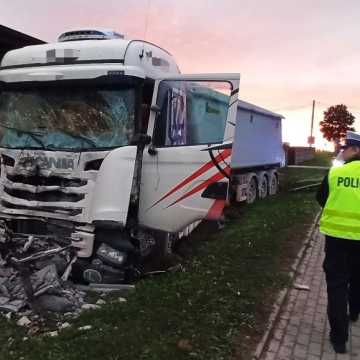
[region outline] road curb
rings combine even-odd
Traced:
[[[291,287],[288,287],[280,291],[275,302],[273,306],[273,310],[270,315],[268,321],[267,328],[252,357],[253,360],[259,360],[262,355],[277,322],[282,308],[286,301]],[[292,269],[289,273],[291,283],[293,283],[298,269],[305,256],[306,252],[315,232],[319,219],[321,212],[319,211],[316,216],[310,228],[302,246],[291,268]]]

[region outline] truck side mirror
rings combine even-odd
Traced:
[[[149,155],[153,156],[157,155],[158,152],[156,148],[152,142],[151,140],[150,142],[150,146],[148,147],[148,151]],[[158,116],[161,112],[161,108],[156,104],[155,104],[150,107],[150,111],[155,113],[155,117],[159,117]]]

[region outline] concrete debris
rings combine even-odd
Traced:
[[[76,285],[69,280],[73,267],[78,270],[74,264],[77,259],[76,251],[71,245],[71,241],[65,237],[50,237],[43,235],[30,236],[13,232],[8,237],[6,231],[2,233],[4,226],[0,226],[0,314],[9,320],[13,318],[19,326],[27,327],[28,336],[43,333],[47,327],[47,320],[52,320],[50,329],[55,331],[44,333],[48,336],[58,336],[58,331],[70,327],[70,320],[79,316],[82,311],[88,311],[98,309],[107,303],[105,299],[95,299],[92,304],[85,300],[88,292],[97,292],[99,297],[115,291],[124,296],[135,289],[135,285],[125,284],[107,284],[95,283],[87,285]],[[91,325],[83,326],[78,330],[91,330]],[[126,302],[125,297],[119,297],[117,302]],[[68,322],[61,322],[65,317]],[[52,328],[55,322],[56,328]],[[56,317],[56,322],[52,321]]]
[[[54,331],[47,333],[47,336],[54,337],[58,336],[58,331]]]
[[[93,310],[98,309],[101,307],[95,304],[86,303],[82,305],[81,308],[83,310]]]
[[[19,259],[16,258],[12,258],[12,261],[17,264],[26,263],[46,257],[54,255],[62,252],[70,248],[70,245],[62,247],[58,247],[46,250],[40,251],[23,258]]]
[[[106,301],[102,299],[98,299],[96,302],[96,305],[100,305],[99,306],[107,304],[106,303]]]
[[[26,316],[23,316],[17,321],[17,325],[22,326],[27,326],[31,324],[31,320]]]
[[[294,283],[294,288],[298,290],[309,291],[310,291],[310,287],[308,285],[296,283],[295,285]]]
[[[7,301],[4,303],[0,305],[0,311],[4,311],[16,313],[20,311],[20,309],[24,307],[25,303],[25,301],[23,300],[11,300],[8,298],[7,297]]]
[[[76,260],[77,260],[77,256],[74,256],[67,266],[66,267],[63,272],[62,278],[61,276],[62,281],[67,281],[72,270],[72,267]]]
[[[65,329],[71,327],[71,324],[67,322],[63,323],[62,323],[59,328],[61,329]]]
[[[25,251],[29,250],[29,249],[32,244],[34,240],[34,236],[30,236],[29,235],[28,240],[24,245],[23,250]]]
[[[71,299],[76,300],[76,297],[68,298],[66,296],[60,296],[44,294],[40,297],[39,297],[37,301],[41,308],[47,311],[59,313],[64,313],[72,311],[75,311],[79,304],[73,303]]]
[[[49,316],[48,312],[59,314],[69,314],[73,318],[78,316],[82,310],[90,310],[99,308],[101,304],[85,304],[86,292],[75,287],[73,283],[68,280],[73,264],[77,258],[74,250],[63,240],[60,244],[48,239],[31,236],[19,236],[0,243],[0,313],[10,320],[11,314],[15,314],[18,326],[26,326],[32,334],[39,333],[45,324],[44,318]],[[70,327],[70,323],[58,324],[62,328]],[[55,336],[55,332],[48,335]],[[0,236],[1,240],[6,238]]]
[[[8,301],[9,303],[9,298],[7,297],[0,296],[0,306],[6,304]]]
[[[42,310],[60,313],[63,313],[80,309],[83,302],[83,294],[79,292],[74,288],[63,282],[59,276],[56,264],[49,264],[36,271],[36,265],[33,267],[29,266],[28,272],[33,271],[30,275],[29,272],[26,277],[19,271],[12,267],[0,268],[0,311],[9,311],[17,313],[24,308],[42,309]]]
[[[90,325],[84,325],[86,326],[79,327],[78,330],[83,331],[91,330],[92,328],[92,326]]]

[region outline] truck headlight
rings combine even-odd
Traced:
[[[97,256],[102,260],[107,263],[109,263],[113,265],[114,266],[120,266],[124,264],[126,262],[127,258],[127,254],[118,250],[115,249],[108,245],[104,243],[102,243],[98,249],[97,252]]]

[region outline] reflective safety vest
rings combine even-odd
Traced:
[[[322,214],[320,222],[320,231],[324,234],[335,237],[354,240],[360,240],[360,160],[356,160],[339,167],[331,168],[328,176],[329,190],[329,195]]]

